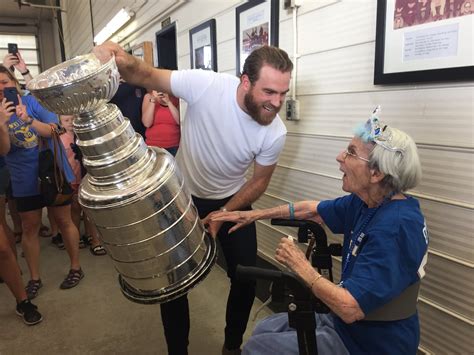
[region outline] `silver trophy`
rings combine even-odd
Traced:
[[[113,57],[108,63],[102,64],[92,53],[74,58],[45,71],[28,84],[28,89],[47,109],[58,114],[78,115],[74,122],[74,131],[77,137],[77,143],[83,154],[83,163],[88,172],[82,181],[79,192],[79,201],[86,214],[96,226],[102,243],[112,259],[119,274],[119,281],[122,292],[129,299],[138,303],[157,303],[166,302],[184,294],[206,277],[215,261],[216,255],[215,240],[206,233],[174,159],[165,149],[147,146],[141,136],[134,131],[128,119],[124,117],[115,105],[107,103],[117,91],[120,76]]]

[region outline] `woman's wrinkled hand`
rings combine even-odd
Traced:
[[[252,216],[252,211],[231,211],[233,212],[225,211],[216,211],[211,217],[211,221],[232,222],[236,225],[229,229],[229,234],[242,227],[251,223],[255,220]]]
[[[202,221],[205,226],[206,227],[209,234],[214,238],[216,238],[217,234],[219,231],[223,223],[222,221],[218,221],[213,219],[213,216],[220,212],[218,211],[214,211],[210,213],[202,220]]]
[[[285,237],[281,239],[276,251],[275,257],[277,261],[278,261],[289,268],[294,272],[300,275],[305,267],[309,262],[303,252],[293,241]]]

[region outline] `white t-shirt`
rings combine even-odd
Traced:
[[[237,102],[237,88],[240,82],[238,78],[231,75],[202,70],[182,70],[173,72],[171,76],[171,88],[173,95],[184,99],[188,104],[183,124],[180,145],[176,159],[179,167],[184,176],[189,191],[196,197],[212,199],[221,199],[235,194],[245,183],[245,173],[254,160],[261,165],[266,166],[275,164],[284,145],[286,134],[286,128],[278,115],[269,126],[260,125],[240,108]]]

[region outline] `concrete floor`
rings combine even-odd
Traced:
[[[59,285],[68,271],[68,260],[66,252],[52,245],[49,238],[40,238],[41,246],[41,270],[43,285],[38,297],[34,301],[43,315],[43,322],[38,325],[27,327],[15,313],[15,301],[4,283],[0,285],[0,354],[110,354],[167,354],[161,321],[159,305],[140,305],[129,301],[122,295],[117,282],[117,275],[109,256],[93,256],[87,248],[80,251],[81,263],[86,276],[77,287],[69,290],[59,290]],[[223,331],[225,324],[225,307],[229,286],[229,282],[224,271],[217,264],[206,279],[189,293],[191,316],[191,326],[189,354],[205,355],[220,354],[224,338]],[[245,336],[247,340],[257,321],[272,313],[266,307],[259,313],[256,321],[251,321],[261,302],[256,298]],[[24,258],[19,257],[25,283],[28,279],[28,272]]]

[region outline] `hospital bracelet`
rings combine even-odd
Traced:
[[[294,205],[293,203],[289,203],[289,219],[292,220],[293,220],[295,216],[294,215],[295,211],[294,209]]]
[[[313,279],[312,283],[311,281],[310,289],[312,290],[314,285],[319,279],[323,277],[323,275],[319,274]]]

